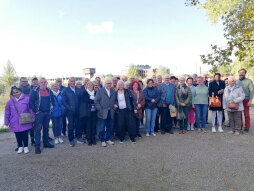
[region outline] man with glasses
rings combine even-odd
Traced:
[[[30,93],[31,88],[28,82],[28,79],[25,77],[21,77],[20,80],[19,88],[21,89],[22,93],[26,94],[27,95],[31,94]]]

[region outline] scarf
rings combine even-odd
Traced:
[[[232,94],[233,91],[236,87],[235,83],[232,87],[228,86],[229,94],[229,100],[233,100],[234,98]]]
[[[91,100],[94,100],[94,89],[93,91],[89,91],[87,88],[87,91],[89,95]]]
[[[60,91],[59,90],[56,92],[52,90],[53,94],[57,97],[59,95]]]
[[[179,92],[178,90],[179,98],[180,96],[183,100],[187,99],[188,95],[187,97],[187,94],[185,90],[186,86],[185,84],[183,85],[179,85]]]

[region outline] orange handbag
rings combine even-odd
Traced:
[[[209,98],[209,106],[212,107],[221,107],[221,97],[220,99],[217,95],[215,98],[214,93],[215,92],[212,92],[212,96],[210,97]]]

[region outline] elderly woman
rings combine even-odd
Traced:
[[[133,98],[131,92],[127,89],[124,88],[124,82],[120,79],[117,83],[117,89],[118,89],[116,93],[116,103],[115,103],[117,122],[117,135],[118,135],[120,139],[120,143],[123,143],[125,138],[125,133],[126,129],[127,129],[130,139],[132,143],[136,143],[135,139],[134,139],[136,135],[135,122],[134,111],[136,115],[137,114],[137,110],[134,105]]]
[[[77,81],[76,84],[76,85],[77,88],[81,88],[82,84],[82,82],[81,81]]]
[[[228,80],[229,86],[226,87],[224,92],[223,99],[223,108],[227,111],[229,119],[230,125],[230,126],[232,129],[231,133],[234,133],[235,135],[239,135],[241,130],[241,116],[242,112],[244,109],[243,105],[243,101],[245,98],[245,94],[241,86],[235,85],[236,79],[232,77],[229,77]]]
[[[15,134],[18,145],[18,154],[22,153],[24,151],[25,154],[29,152],[28,145],[28,133],[29,131],[32,127],[32,123],[26,124],[20,124],[19,121],[19,114],[26,113],[31,113],[34,119],[34,117],[33,113],[31,109],[29,109],[29,98],[26,94],[22,94],[21,89],[15,86],[11,88],[11,98],[7,103],[5,109],[5,114],[4,123],[5,125],[10,127],[10,131],[14,132]]]
[[[154,132],[155,121],[157,112],[158,109],[157,104],[160,100],[160,95],[159,91],[155,86],[154,88],[154,83],[153,79],[148,79],[147,82],[147,86],[144,90],[143,92],[145,97],[145,105],[146,123],[145,121],[146,136],[149,137],[151,133],[152,136],[156,136],[156,134]]]
[[[86,90],[85,90],[82,89],[81,93],[80,117],[84,117],[84,121],[86,124],[86,137],[88,141],[88,144],[89,146],[97,144],[96,143],[96,138],[95,140],[96,130],[97,114],[96,109],[94,104],[94,100],[96,93],[94,90],[94,85],[93,83],[89,81],[86,85]]]
[[[130,87],[130,83],[131,82],[127,81],[125,82],[124,83],[124,89],[129,89]]]
[[[206,117],[208,110],[208,98],[209,92],[208,87],[206,87],[203,83],[203,77],[198,77],[197,80],[198,85],[194,88],[192,95],[193,96],[192,103],[193,107],[195,108],[196,118],[196,123],[198,130],[199,134],[202,130],[205,134],[206,132],[205,128],[206,122]],[[200,125],[201,123],[201,127]]]
[[[218,121],[219,125],[218,130],[219,132],[223,132],[222,126],[223,110],[223,102],[222,104],[223,98],[223,93],[225,88],[225,84],[224,81],[220,80],[221,74],[219,73],[215,73],[214,76],[214,81],[212,81],[209,85],[209,96],[212,96],[214,94],[215,98],[216,96],[220,98],[221,98],[221,106],[219,107],[211,107],[208,109],[212,111],[212,132],[216,132],[215,124],[216,118],[216,114],[218,111]]]
[[[113,145],[114,145],[114,142],[110,140],[112,137],[113,123],[115,111],[114,106],[116,98],[116,93],[112,88],[112,80],[108,78],[106,78],[104,82],[104,87],[99,89],[95,97],[94,102],[97,112],[98,122],[97,126],[98,132],[97,131],[98,136],[101,141],[102,147],[106,147],[108,145],[106,144]]]
[[[137,113],[135,114],[136,126],[136,136],[137,138],[141,138],[143,136],[141,136],[139,128],[140,128],[140,122],[143,116],[143,112],[142,110],[145,104],[145,98],[143,92],[141,90],[140,85],[138,81],[135,81],[130,84],[130,87],[133,99],[134,99],[135,109],[136,107]]]
[[[179,134],[184,134],[187,132],[188,120],[188,113],[189,107],[191,103],[192,94],[190,89],[185,83],[185,79],[184,77],[180,77],[179,80],[179,85],[177,86],[175,94],[177,107],[178,109],[178,113],[183,112],[185,116],[186,117],[182,119],[178,119],[180,128]]]
[[[64,142],[62,138],[61,139],[62,125],[62,116],[65,109],[62,102],[62,93],[63,92],[59,91],[59,87],[58,83],[53,83],[55,84],[52,84],[51,88],[53,95],[53,109],[51,113],[51,120],[53,125],[52,130],[53,128],[53,132],[55,139],[55,144],[63,143]]]
[[[192,99],[191,101],[191,105],[189,106],[188,113],[188,125],[187,130],[190,131],[188,130],[194,131],[195,115],[195,110],[192,104]],[[187,82],[187,86],[190,88],[192,95],[195,88],[195,86],[193,84],[193,79],[192,77],[188,77],[186,81]],[[193,97],[192,98],[193,100]]]

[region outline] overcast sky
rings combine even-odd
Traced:
[[[174,74],[191,73],[196,73],[196,66],[202,66],[202,70],[209,69],[201,64],[199,55],[210,52],[210,44],[214,43],[224,45],[222,25],[213,26],[208,22],[204,11],[191,7],[185,7],[184,0],[82,0],[0,0],[0,73],[9,58],[19,76],[25,76],[42,75],[48,78],[68,76],[83,76],[82,68],[96,67],[97,74],[118,74],[130,64],[148,64],[154,68],[160,65],[168,67]]]

